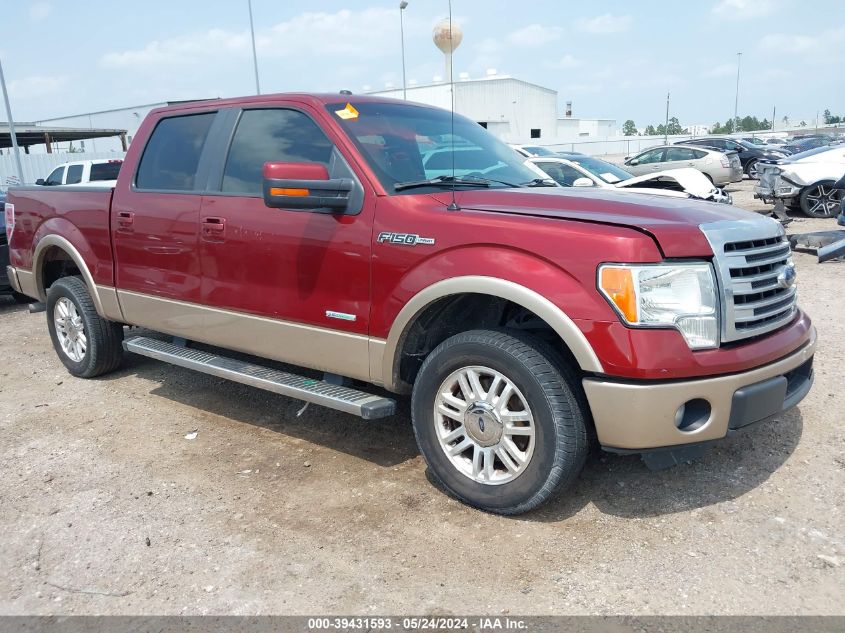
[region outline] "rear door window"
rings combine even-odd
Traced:
[[[110,161],[106,163],[96,163],[91,166],[90,181],[103,181],[116,180],[123,162],[119,161]]]
[[[67,173],[66,184],[76,184],[81,183],[83,174],[84,166],[80,164],[68,166]]]
[[[211,125],[216,113],[209,113],[166,118],[159,121],[146,146],[137,171],[135,185],[139,189],[170,191],[195,191],[200,184],[196,182],[197,170],[204,145]]]
[[[687,161],[695,159],[696,151],[688,148],[672,147],[667,150],[665,161],[667,162],[676,161]]]

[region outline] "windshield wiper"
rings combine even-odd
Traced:
[[[526,187],[556,187],[557,185],[553,179],[549,178],[536,178],[532,180],[527,182],[521,183],[517,186]]]
[[[488,187],[493,183],[504,185],[511,188],[520,187],[521,185],[505,181],[474,176],[456,177],[445,175],[426,180],[402,182],[394,185],[395,191],[400,191],[406,189],[430,186],[439,186],[450,187],[454,186],[469,187]]]
[[[424,187],[428,186],[443,187],[461,186],[486,187],[490,187],[489,182],[484,180],[470,179],[448,176],[445,175],[425,180],[401,182],[394,185],[394,190],[399,191],[407,189]]]

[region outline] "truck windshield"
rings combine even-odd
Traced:
[[[430,188],[449,188],[452,176],[469,181],[476,178],[479,188],[493,188],[513,186],[534,181],[539,174],[523,164],[523,160],[508,146],[493,136],[476,123],[460,115],[455,115],[453,132],[450,112],[435,108],[398,103],[372,102],[352,103],[352,109],[342,103],[326,105],[327,109],[357,146],[364,158],[388,191],[406,190],[401,184],[432,180]],[[461,189],[473,188],[471,183],[464,182]],[[419,192],[421,187],[417,186],[407,191]]]

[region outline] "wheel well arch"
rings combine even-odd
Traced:
[[[415,295],[404,307],[396,318],[387,339],[382,369],[386,388],[399,392],[408,392],[424,357],[445,339],[460,332],[478,328],[500,327],[527,330],[551,342],[573,366],[589,372],[602,372],[602,366],[586,338],[565,312],[538,293],[513,282],[489,277],[471,276],[441,281]]]
[[[33,269],[37,290],[41,301],[46,301],[47,291],[52,284],[59,278],[67,276],[80,276],[87,287],[98,313],[103,317],[103,310],[97,286],[81,254],[71,242],[60,236],[54,234],[43,237],[38,243],[33,258]]]

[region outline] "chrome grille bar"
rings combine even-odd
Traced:
[[[723,342],[731,342],[760,335],[783,326],[795,317],[797,294],[796,287],[785,284],[785,269],[793,266],[790,248],[782,226],[770,218],[751,217],[747,219],[717,222],[700,226],[714,251],[714,265],[721,292],[721,336]]]

